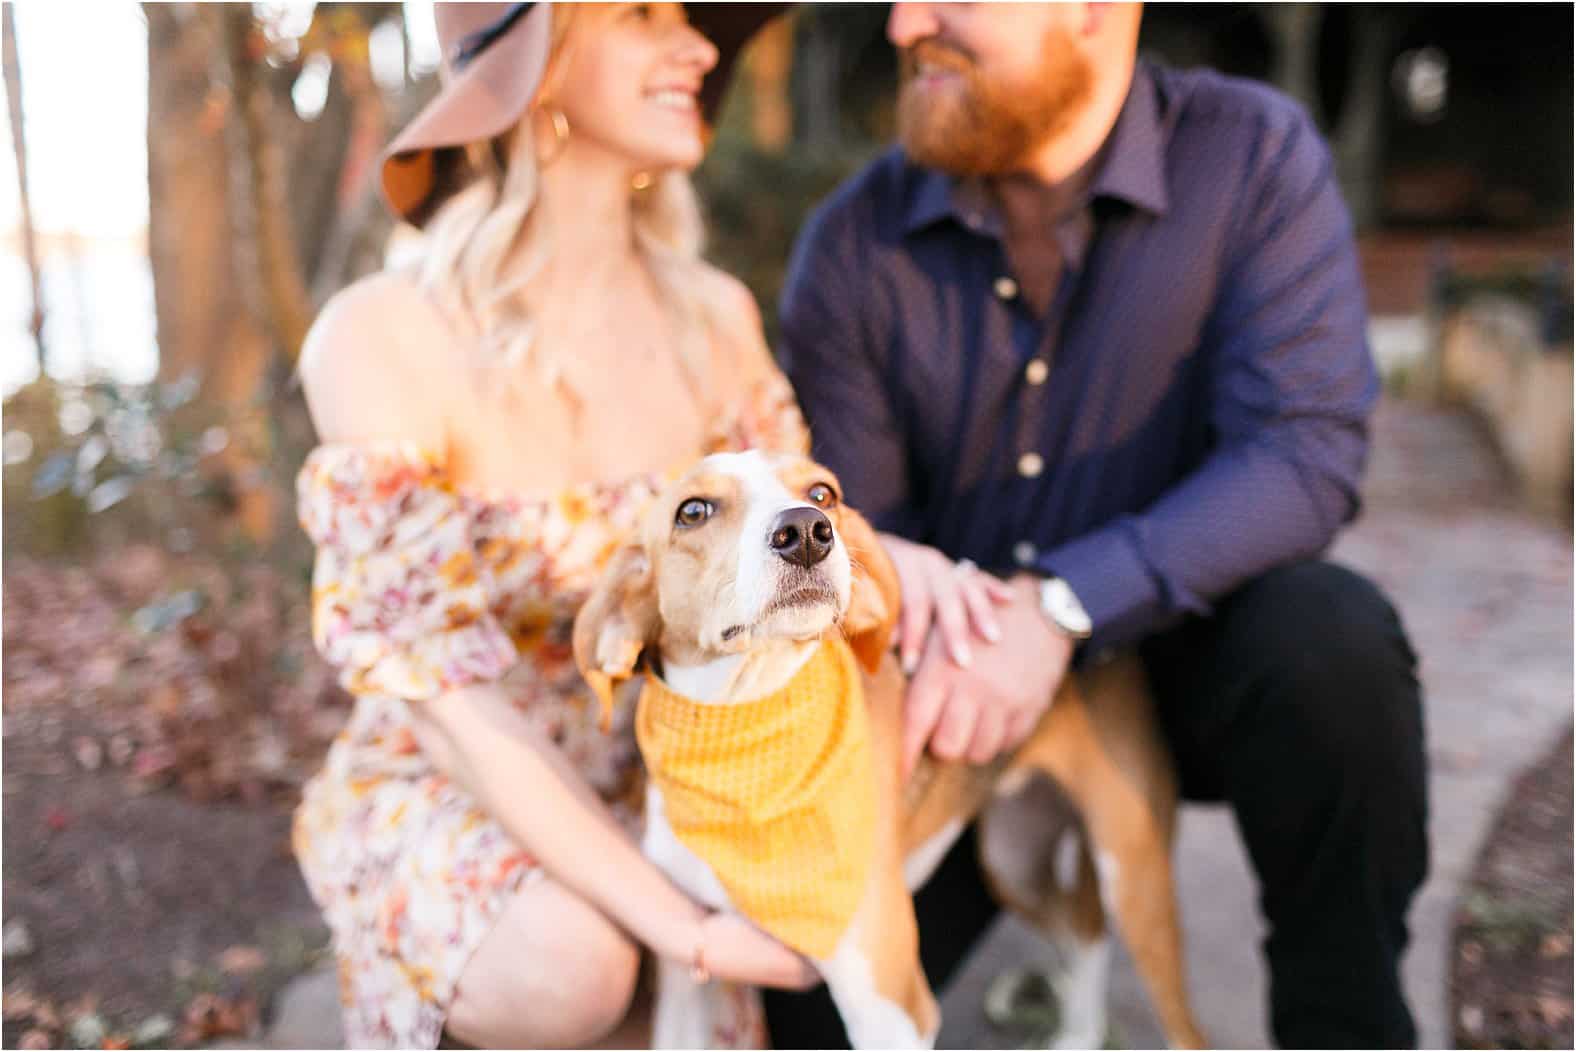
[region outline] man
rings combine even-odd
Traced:
[[[825,201],[800,235],[782,304],[783,358],[811,423],[816,455],[840,474],[849,497],[887,534],[907,592],[900,648],[915,672],[907,702],[908,749],[981,761],[1016,743],[1032,725],[1072,663],[1139,646],[1186,797],[1230,804],[1261,884],[1274,1035],[1283,1046],[1394,1047],[1417,1039],[1398,981],[1407,907],[1426,869],[1424,758],[1416,663],[1394,611],[1368,581],[1316,558],[1355,511],[1377,381],[1365,338],[1365,308],[1351,226],[1323,140],[1298,106],[1260,85],[1137,62],[1137,5],[896,4],[887,29],[905,70],[897,111],[902,141]],[[938,985],[991,917],[966,837],[918,902],[927,966]],[[805,1001],[774,994],[768,1010],[778,1044],[840,1040]]]

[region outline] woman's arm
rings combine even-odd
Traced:
[[[534,732],[500,687],[475,685],[410,705],[420,745],[436,768],[465,789],[559,883],[594,905],[631,935],[668,959],[690,964],[701,947],[707,967],[719,977],[758,985],[805,986],[814,976],[802,958],[737,917],[711,915],[673,885],[615,822],[605,805],[560,750]],[[432,351],[452,344],[452,335],[408,277],[384,273],[358,283],[335,297],[321,314],[304,344],[300,369],[308,404],[320,439],[328,443],[401,439],[439,453],[446,448],[453,391]]]
[[[607,808],[558,749],[534,732],[499,687],[481,685],[452,692],[412,709],[418,713],[419,740],[437,767],[471,792],[482,806],[555,880],[587,900],[654,952],[676,962],[690,964],[701,947],[707,967],[720,978],[752,984],[799,988],[813,981],[814,974],[802,958],[738,917],[712,915],[679,890],[645,857],[615,821]]]

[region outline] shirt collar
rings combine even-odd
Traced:
[[[1157,215],[1164,215],[1169,205],[1164,156],[1165,134],[1158,96],[1159,87],[1147,62],[1141,59],[1136,63],[1127,98],[1106,143],[1106,156],[1091,184],[1091,196],[1117,198]],[[949,216],[974,232],[1001,237],[1001,225],[978,178],[961,178],[910,163],[913,179],[904,216],[904,233],[913,233]]]

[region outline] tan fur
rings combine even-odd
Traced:
[[[990,883],[1006,905],[1045,930],[1067,930],[1086,940],[1099,936],[1105,923],[1095,856],[1108,857],[1114,865],[1114,886],[1108,889],[1115,920],[1152,995],[1169,1041],[1180,1048],[1205,1046],[1187,1001],[1170,858],[1177,792],[1168,756],[1158,733],[1142,665],[1130,655],[1069,677],[1031,735],[1010,757],[982,766],[922,759],[906,784],[899,783],[905,680],[888,650],[900,605],[896,573],[867,522],[840,502],[826,510],[850,555],[853,571],[841,625],[864,666],[877,772],[879,841],[870,886],[851,928],[870,967],[878,993],[906,1012],[920,1034],[934,1033],[940,1015],[919,963],[917,926],[904,872],[904,859],[950,825],[983,816],[982,846],[1003,840],[1011,850],[1040,850],[1021,838],[992,836],[992,799],[1002,786],[1037,777],[1052,779],[1076,808],[1082,827],[1075,886],[1062,889],[1049,877],[1052,858],[1016,858],[1035,878],[1009,882],[986,851],[983,860]],[[738,562],[738,482],[697,471],[656,500],[641,535],[642,560],[619,553],[576,622],[575,653],[584,675],[607,706],[619,681],[633,674],[641,649],[658,642],[665,657],[707,658],[699,627],[731,583],[726,576]],[[704,493],[719,506],[708,530],[673,531],[673,509],[686,493]],[[783,648],[761,639],[729,685],[770,679],[780,664]],[[777,457],[771,467],[791,494],[830,474],[802,457]]]
[[[605,569],[601,582],[584,604],[574,626],[572,645],[578,668],[600,703],[604,732],[609,727],[617,684],[633,674],[645,645],[655,640],[660,623],[650,565],[643,547],[628,546],[615,553]]]
[[[866,694],[872,721],[873,762],[877,764],[878,811],[877,821],[881,836],[873,866],[873,875],[868,895],[854,921],[855,931],[876,979],[876,990],[907,1013],[921,1034],[934,1033],[939,1027],[939,1009],[919,961],[917,921],[902,867],[906,856],[899,771],[904,679],[893,661],[884,661],[866,681]]]

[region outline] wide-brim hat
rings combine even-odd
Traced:
[[[434,4],[437,32],[442,51],[443,87],[389,145],[382,156],[381,181],[385,200],[396,215],[420,227],[466,179],[463,147],[495,137],[514,125],[535,100],[546,71],[551,39],[552,3],[441,3]],[[690,23],[714,44],[720,57],[705,79],[699,96],[703,119],[711,123],[720,104],[739,51],[763,24],[791,5],[786,3],[698,3],[685,5]]]

